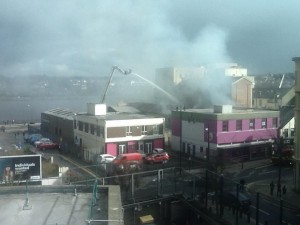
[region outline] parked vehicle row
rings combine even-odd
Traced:
[[[28,143],[33,145],[40,150],[53,149],[58,149],[60,148],[59,144],[54,142],[48,138],[43,137],[41,134],[32,134],[24,137],[24,141]]]
[[[102,154],[98,156],[97,161],[98,164],[106,169],[108,164],[112,164],[113,167],[117,170],[126,170],[131,169],[140,168],[142,164],[166,163],[168,162],[170,157],[166,151],[164,149],[160,148],[154,148],[151,153],[144,153],[143,151],[139,150],[135,152],[131,153],[129,153],[119,154],[118,156],[114,156],[109,154]]]

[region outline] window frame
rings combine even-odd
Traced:
[[[249,119],[249,128],[250,130],[254,130],[255,128],[255,119]]]
[[[228,132],[229,130],[229,121],[228,120],[224,120],[223,122],[222,120],[222,132]]]
[[[236,120],[236,129],[237,131],[241,131],[243,128],[243,121],[241,120]]]
[[[262,118],[261,127],[261,128],[266,129],[267,127],[267,118]]]

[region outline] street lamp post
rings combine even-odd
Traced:
[[[179,130],[180,128],[180,132],[179,136],[180,140],[179,143],[180,141],[179,146],[180,144],[179,149],[179,163],[180,173],[181,175],[182,163],[182,110],[184,110],[184,106],[183,108],[178,107],[176,108],[178,112],[179,110],[179,118],[180,122],[179,120],[180,125]]]
[[[207,140],[208,146],[207,144],[206,158],[209,163],[210,157],[210,131],[209,124],[206,129],[205,127],[205,131],[207,132]]]
[[[31,105],[29,104],[27,105],[28,109],[28,114],[29,112],[28,119],[28,124],[30,124],[31,120]]]
[[[180,109],[179,108],[180,112],[180,154],[179,158],[180,164],[180,173],[181,175],[182,163],[182,110]]]

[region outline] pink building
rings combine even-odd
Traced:
[[[180,152],[180,143],[182,143],[181,148],[182,153],[196,157],[203,158],[212,157],[216,156],[218,152],[222,151],[226,159],[241,159],[245,160],[260,157],[264,157],[270,153],[272,144],[278,135],[279,119],[279,111],[244,109],[233,109],[231,105],[225,105],[223,106],[216,106],[212,109],[192,109],[176,110],[172,112],[172,149]]]

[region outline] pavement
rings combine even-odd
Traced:
[[[277,195],[277,187],[276,189],[277,180],[270,178],[262,181],[258,181],[246,184],[246,187],[250,190],[261,193],[262,194],[270,199],[273,199],[277,201],[281,199],[290,204],[291,205],[296,205],[294,206],[300,209],[300,204],[299,206],[300,198],[300,192],[296,192],[293,187],[294,186],[293,181],[293,176],[289,177],[283,177],[281,178],[281,182],[282,188],[284,184],[287,188],[287,191],[285,195],[282,194],[280,198]],[[270,165],[270,159],[261,159],[263,160],[258,160],[246,162],[243,163],[243,168],[242,168],[241,164],[239,164],[233,165],[227,168],[226,167],[226,172],[232,176],[233,174],[233,177],[242,177],[244,171],[248,169],[257,169],[265,167],[269,165]],[[271,195],[270,190],[270,184],[273,179],[275,186],[273,195]]]
[[[261,198],[270,201],[268,202],[279,204],[281,199],[283,203],[283,208],[288,209],[292,211],[296,214],[300,222],[300,204],[299,206],[300,198],[300,192],[298,192],[292,187],[294,186],[293,181],[293,175],[288,177],[281,177],[281,186],[285,185],[287,188],[286,194],[281,194],[281,196],[277,196],[277,180],[271,177],[264,180],[249,183],[245,185],[247,190],[253,194],[259,193]],[[242,166],[241,163],[229,166],[225,170],[224,175],[226,178],[226,174],[231,176],[231,177],[240,179],[245,174],[244,172],[249,169],[263,169],[271,164],[270,159],[263,159],[259,160],[244,162]],[[239,225],[248,224],[257,224],[252,218],[249,222],[245,215],[239,219]],[[224,212],[224,217],[227,221],[231,221],[231,224],[235,224],[235,219],[231,212]],[[273,195],[271,195],[270,190],[270,184],[272,180],[275,185]],[[290,170],[292,173],[293,171],[291,168]]]

